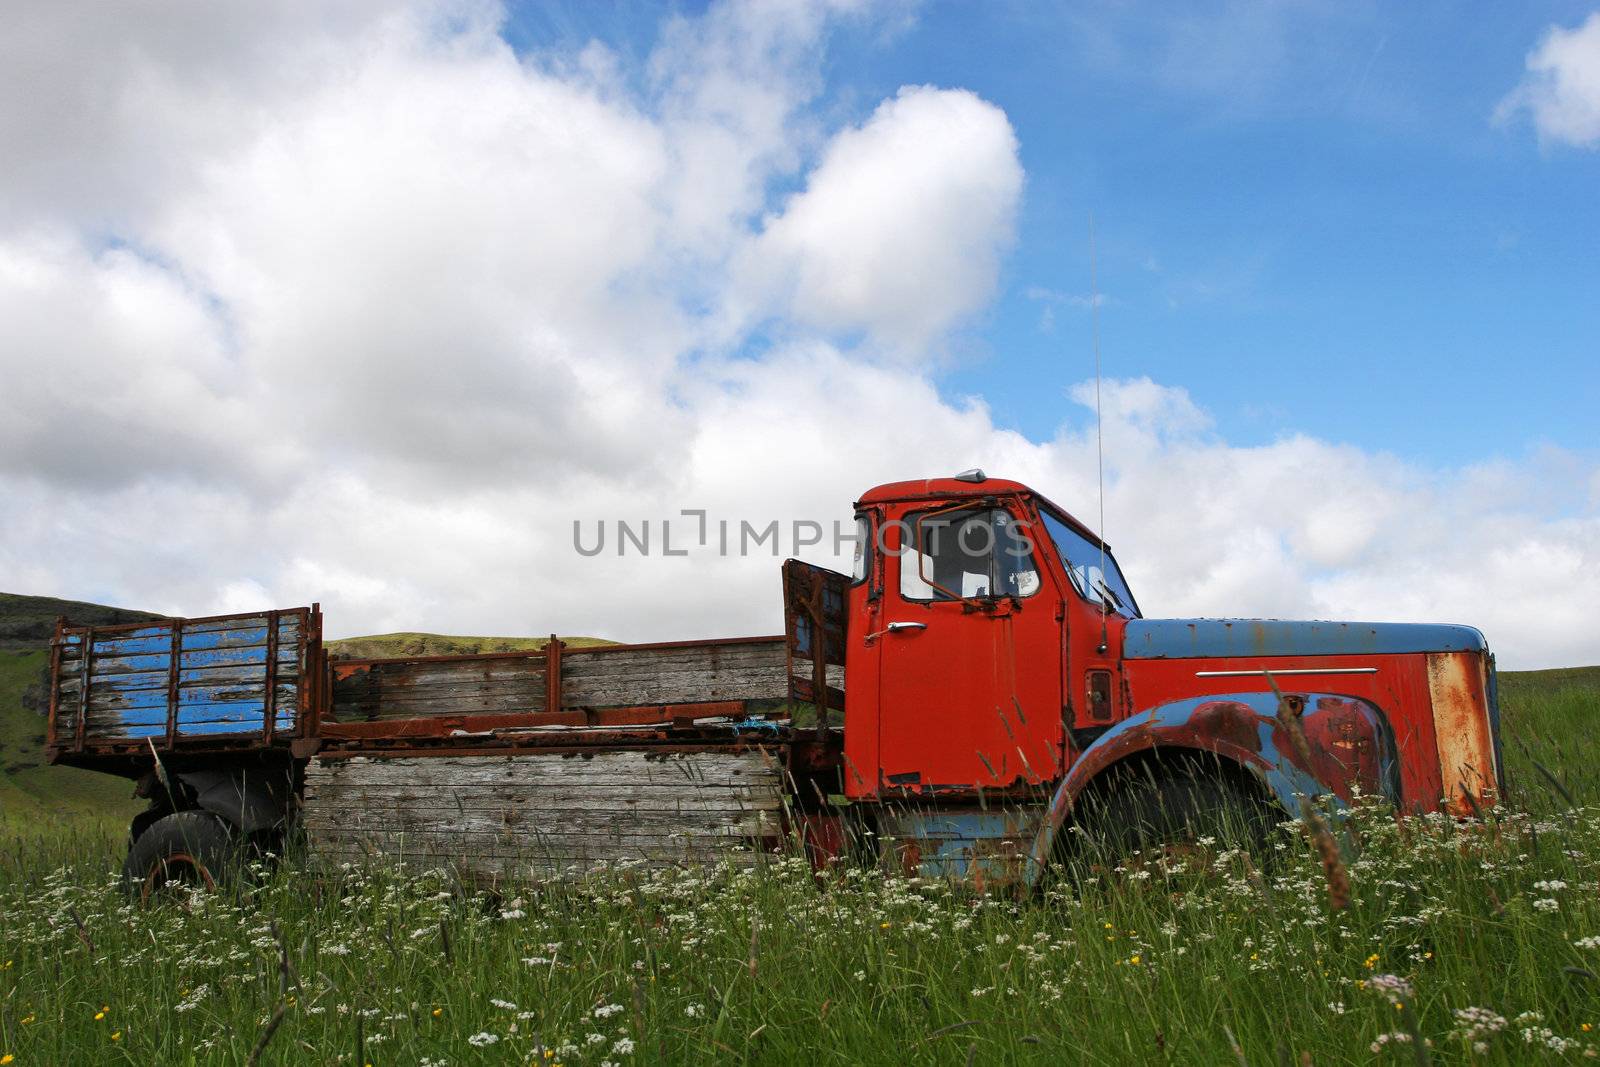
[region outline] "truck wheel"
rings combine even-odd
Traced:
[[[1268,855],[1268,835],[1282,812],[1229,779],[1213,765],[1186,763],[1176,768],[1140,769],[1112,780],[1085,803],[1079,822],[1087,839],[1081,842],[1079,860],[1095,867],[1168,873],[1173,869],[1207,864],[1223,850],[1241,849],[1261,861]]]
[[[154,895],[171,888],[184,885],[213,889],[227,881],[237,855],[237,846],[231,829],[226,822],[211,813],[199,811],[185,811],[169,814],[150,825],[132,843],[122,872],[127,889],[146,902]]]

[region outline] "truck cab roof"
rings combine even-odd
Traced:
[[[977,470],[951,477],[911,480],[887,483],[874,487],[862,495],[854,507],[930,499],[973,498],[1017,494],[1030,496],[1065,518],[1069,524],[1097,545],[1101,544],[1098,535],[1067,510],[1021,482],[988,476]]]

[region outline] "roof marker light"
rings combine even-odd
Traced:
[[[981,483],[987,480],[985,473],[980,468],[973,468],[962,472],[954,476],[954,480],[975,483]]]

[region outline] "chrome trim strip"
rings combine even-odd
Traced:
[[[1196,671],[1196,677],[1227,677],[1264,676],[1269,673],[1274,676],[1307,675],[1362,674],[1377,674],[1378,667],[1339,667],[1337,668],[1316,668],[1276,669],[1269,671],[1260,669],[1244,670]]]

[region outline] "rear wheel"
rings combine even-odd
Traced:
[[[1123,874],[1168,876],[1203,873],[1222,854],[1232,852],[1262,860],[1268,855],[1269,835],[1280,814],[1274,805],[1232,779],[1214,764],[1189,760],[1175,767],[1143,767],[1119,774],[1080,802],[1075,860],[1082,865]]]
[[[231,828],[225,821],[206,811],[183,811],[167,815],[154,822],[136,838],[130,848],[123,870],[124,882],[129,890],[145,902],[160,893],[184,886],[213,889],[229,880],[238,857],[238,845]]]

